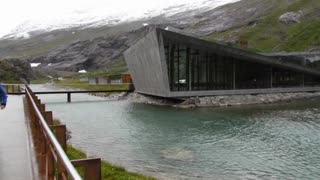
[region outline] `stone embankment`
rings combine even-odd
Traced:
[[[176,101],[168,99],[161,98],[133,93],[128,96],[128,100],[132,102],[139,103],[158,105],[167,106],[171,106],[179,108],[187,108],[210,107],[216,107],[237,106],[244,105],[263,104],[267,104],[279,102],[286,102],[294,100],[316,97],[320,96],[320,92],[315,92],[311,93],[305,92],[301,92],[297,93],[280,93],[270,94],[248,95],[243,95],[221,96],[199,97],[195,97],[189,98],[183,101]]]
[[[166,98],[162,98],[158,97],[145,95],[140,94],[133,92],[135,93],[132,93],[127,96],[127,100],[131,102],[137,103],[148,104],[163,106],[174,106],[178,104],[176,100]],[[179,101],[180,103],[182,102],[180,101]]]
[[[108,100],[114,101],[126,99],[127,97],[130,93],[126,92],[122,92],[120,93],[110,93],[112,94],[108,93],[89,93],[89,94],[94,96],[103,97],[107,99]]]

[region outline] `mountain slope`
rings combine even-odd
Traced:
[[[84,69],[92,71],[98,69],[103,68],[103,69],[107,68],[116,61],[120,61],[123,60],[122,53],[129,47],[135,43],[146,34],[152,30],[152,28],[145,27],[140,29],[128,32],[118,33],[112,36],[106,37],[99,37],[92,39],[88,40],[76,41],[70,44],[63,46],[56,50],[51,52],[46,55],[35,58],[29,60],[33,62],[38,62],[42,63],[43,68],[63,70],[70,71],[78,71]]]
[[[270,9],[268,13],[253,19],[244,25],[235,27],[223,32],[213,33],[206,37],[209,40],[234,43],[241,38],[248,42],[249,48],[255,51],[260,52],[289,51],[287,52],[298,51],[313,51],[320,50],[320,1],[316,0],[296,0],[286,1],[282,0],[274,1],[264,1],[264,3],[273,3],[277,5]],[[291,12],[299,15],[300,17],[297,22],[292,22],[287,24],[280,21],[279,17],[289,12]]]
[[[186,32],[208,40],[227,44],[239,47],[239,41],[247,41],[249,50],[260,52],[285,51],[312,51],[320,49],[320,24],[319,20],[320,12],[320,2],[316,0],[244,0],[215,8],[205,7],[197,9],[186,9],[181,12],[170,14],[161,14],[157,16],[120,24],[113,26],[104,26],[92,28],[72,28],[43,33],[33,36],[28,39],[21,39],[13,41],[5,40],[0,41],[0,58],[10,57],[25,58],[32,62],[42,62],[42,68],[61,70],[74,71],[85,69],[92,71],[99,69],[108,69],[114,64],[120,64],[125,65],[123,62],[122,52],[136,42],[153,28],[171,26]],[[145,23],[151,24],[145,28],[141,25]]]

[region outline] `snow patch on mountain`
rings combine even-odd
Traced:
[[[108,25],[112,26],[120,23],[142,19],[147,19],[161,15],[168,17],[184,12],[189,11],[194,12],[186,15],[191,16],[198,11],[203,12],[210,10],[222,5],[239,1],[241,0],[176,0],[176,2],[159,0],[160,2],[155,1],[152,5],[137,4],[136,6],[127,6],[123,4],[115,5],[114,3],[111,7],[105,6],[101,4],[96,7],[90,7],[79,9],[66,11],[60,14],[57,14],[53,16],[40,15],[22,23],[8,33],[4,34],[0,34],[0,39],[15,39],[28,38],[33,35],[42,34],[40,33],[61,29],[77,27],[86,28],[103,26]]]

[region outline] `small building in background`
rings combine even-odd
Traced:
[[[82,82],[88,82],[89,80],[89,78],[87,77],[80,77],[79,81]]]
[[[105,85],[110,84],[109,79],[107,76],[100,76],[96,77],[90,77],[89,80],[89,85]]]
[[[128,73],[124,73],[122,74],[110,75],[104,76],[92,77],[88,78],[89,85],[99,85],[116,84],[132,84],[132,82],[131,75]]]
[[[89,85],[96,85],[96,78],[94,77],[90,77],[89,79],[88,77]]]
[[[132,79],[130,74],[128,73],[124,73],[121,75],[122,83],[127,84],[132,84]]]
[[[103,76],[99,76],[98,78],[97,76],[97,84],[100,85],[104,85],[108,84],[108,77]]]

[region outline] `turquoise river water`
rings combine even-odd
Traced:
[[[40,95],[41,100],[46,104],[48,109],[53,111],[54,116],[61,119],[72,133],[71,144],[84,151],[90,156],[100,157],[105,160],[124,167],[129,170],[156,177],[160,179],[320,179],[320,99],[310,99],[296,102],[267,105],[221,108],[187,109],[179,109],[131,103],[126,100],[120,101],[108,101],[103,98],[80,94],[73,94],[71,103],[66,103],[66,95]],[[31,87],[35,90],[45,90],[54,88],[41,85]]]

